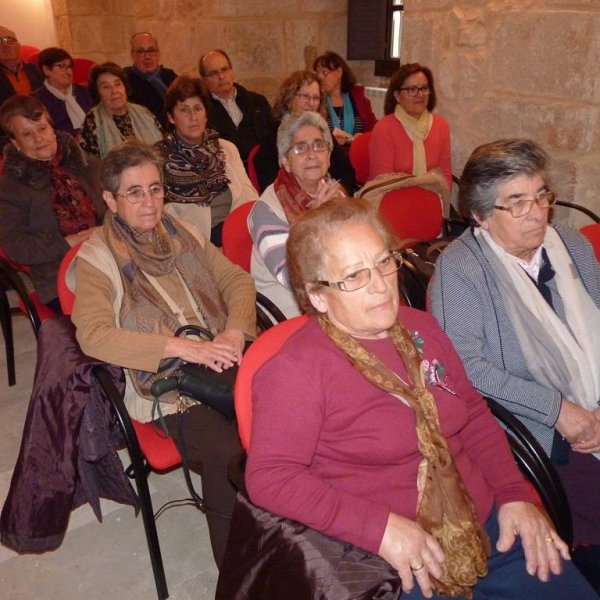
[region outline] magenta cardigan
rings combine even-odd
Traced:
[[[417,469],[422,457],[418,451],[414,415],[411,409],[395,398],[372,385],[351,367],[347,359],[321,330],[317,320],[312,318],[255,374],[253,387],[254,411],[251,443],[246,471],[246,483],[251,500],[267,510],[301,522],[328,535],[347,541],[374,553],[378,552],[390,511],[414,520],[417,498]],[[485,522],[493,506],[519,500],[537,502],[536,494],[515,466],[506,438],[479,394],[473,388],[453,347],[435,319],[426,313],[408,308],[400,308],[399,318],[408,327],[422,352],[428,385],[437,402],[441,426],[481,520]],[[405,379],[406,371],[389,338],[360,341]]]

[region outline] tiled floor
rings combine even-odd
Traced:
[[[39,555],[19,555],[0,545],[0,599],[6,600],[154,600],[156,595],[141,517],[135,518],[132,508],[106,501],[103,505],[104,523],[98,523],[87,505],[72,513],[69,529],[59,550]],[[171,508],[160,517],[157,523],[170,594],[170,598],[181,600],[206,600],[214,597],[217,573],[210,548],[205,517],[192,506]],[[4,341],[0,335],[0,501],[4,503],[18,452],[35,366],[35,340],[28,321],[23,317],[14,317],[17,385],[9,388],[7,381]],[[188,497],[180,470],[164,475],[152,475],[150,479],[155,510],[168,500]],[[128,459],[125,450],[120,453],[124,462]]]

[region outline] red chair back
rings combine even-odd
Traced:
[[[440,198],[437,194],[419,187],[409,187],[388,192],[382,199],[379,210],[382,217],[389,222],[399,239],[417,238],[421,240],[429,240],[438,236],[442,230],[443,216],[442,206]]]
[[[38,66],[38,62],[41,51],[33,51],[28,55],[26,59],[22,59],[26,61],[25,62]]]
[[[222,236],[222,247],[224,255],[232,262],[243,268],[246,272],[250,273],[251,257],[253,243],[248,229],[247,222],[248,216],[256,201],[251,201],[243,204],[234,209],[226,218],[223,225]]]
[[[90,59],[82,58],[74,58],[73,82],[80,85],[88,85],[88,80],[89,72],[96,63]]]
[[[21,44],[19,53],[21,60],[37,65],[37,57],[39,56],[40,50],[38,47],[31,45],[27,45]],[[32,57],[35,53],[37,56]]]
[[[356,181],[360,184],[364,184],[368,181],[370,168],[369,163],[369,144],[371,135],[371,131],[357,136],[350,146],[349,155],[349,159],[355,171]]]
[[[277,353],[286,340],[308,320],[309,316],[303,315],[282,322],[263,332],[250,347],[244,356],[240,366],[236,380],[234,392],[234,401],[240,439],[243,449],[248,451],[250,443],[253,413],[252,406],[252,380],[256,372],[262,364]]]
[[[71,315],[75,298],[75,295],[67,285],[67,272],[72,262],[75,258],[82,244],[80,243],[70,248],[63,258],[60,265],[57,277],[57,286],[58,296],[63,314],[67,315]]]
[[[263,191],[260,185],[256,168],[254,162],[254,158],[258,151],[261,145],[255,145],[251,150],[248,156],[248,176],[252,184],[259,194]]]
[[[594,223],[580,228],[580,232],[589,240],[593,247],[597,259],[600,263],[600,223]]]

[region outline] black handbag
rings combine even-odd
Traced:
[[[235,416],[233,391],[238,370],[237,364],[219,373],[203,365],[192,363],[182,363],[178,369],[167,377],[157,379],[151,386],[152,395],[157,399],[164,394],[175,390],[181,395],[202,403],[221,413],[231,422]],[[175,336],[188,335],[194,335],[205,341],[212,341],[214,337],[208,329],[194,325],[186,325],[181,327],[175,332]],[[251,342],[246,342],[245,351]]]

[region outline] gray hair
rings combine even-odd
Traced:
[[[147,164],[155,165],[158,171],[162,183],[163,178],[162,167],[163,161],[159,154],[153,146],[138,140],[129,140],[118,145],[111,149],[104,157],[101,162],[100,171],[100,182],[102,189],[114,194],[118,192],[120,186],[121,176],[126,169]]]
[[[332,136],[327,123],[322,116],[314,112],[305,112],[298,114],[289,114],[283,117],[277,133],[277,146],[280,166],[282,163],[282,158],[287,156],[291,148],[293,142],[293,138],[300,129],[305,126],[311,126],[315,127],[321,131],[323,138],[329,145],[331,151],[333,144]]]
[[[491,216],[498,198],[500,185],[520,175],[533,176],[540,173],[547,183],[546,171],[549,160],[547,153],[533,140],[522,138],[500,140],[482,145],[476,148],[468,159],[460,179],[458,198],[459,208],[462,215],[475,223],[474,215],[483,220]]]

